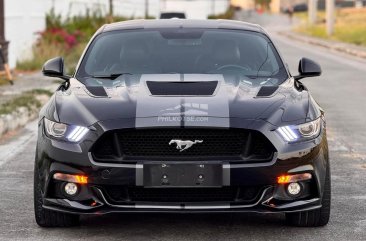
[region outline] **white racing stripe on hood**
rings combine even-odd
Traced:
[[[183,75],[177,74],[164,74],[160,75],[152,74],[150,75],[142,75],[140,80],[141,88],[137,96],[136,111],[136,127],[169,126],[201,126],[224,127],[229,127],[230,122],[229,117],[229,101],[225,86],[225,82],[223,76],[218,74],[187,74]],[[146,81],[171,82],[181,82],[218,81],[218,85],[216,90],[212,96],[152,96],[147,86]]]

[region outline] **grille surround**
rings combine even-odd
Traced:
[[[215,160],[228,160],[250,162],[264,162],[271,161],[276,150],[270,142],[264,135],[257,131],[232,128],[228,129],[194,128],[158,128],[154,129],[125,129],[106,132],[100,137],[90,150],[94,161],[99,162],[129,162],[139,160],[177,161],[182,160],[202,161]],[[203,140],[203,142],[195,144],[187,150],[180,151],[175,144],[168,145],[172,139],[187,140]]]

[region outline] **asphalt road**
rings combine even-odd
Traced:
[[[324,73],[322,77],[303,80],[313,95],[326,111],[328,127],[332,174],[332,213],[329,225],[322,228],[295,228],[285,226],[283,215],[237,214],[233,215],[225,214],[124,214],[82,218],[81,226],[67,229],[43,229],[38,227],[34,221],[32,188],[33,164],[36,139],[36,122],[32,123],[8,140],[0,144],[0,240],[129,240],[333,240],[366,240],[366,103],[366,62],[327,51],[320,48],[289,40],[278,35],[273,34],[274,39],[293,72],[296,73],[298,60],[304,56],[314,59],[322,65]],[[265,25],[273,33],[282,26],[285,20],[262,17],[254,20]]]

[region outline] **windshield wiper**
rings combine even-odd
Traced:
[[[94,78],[105,79],[109,79],[113,80],[123,75],[134,75],[130,73],[112,73],[114,74],[106,75],[93,75],[90,77]]]
[[[247,77],[251,79],[258,79],[265,78],[269,78],[272,76],[265,76],[251,75],[244,75]]]

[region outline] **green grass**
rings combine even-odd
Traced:
[[[9,114],[16,110],[17,108],[21,107],[25,107],[29,109],[35,108],[39,108],[41,107],[41,103],[37,98],[37,96],[44,95],[51,96],[52,94],[50,91],[41,89],[36,89],[34,90],[28,91],[1,105],[0,106],[0,115],[7,114]]]
[[[232,6],[230,6],[225,13],[217,15],[210,15],[209,14],[208,19],[233,19],[233,18],[235,14],[235,8]]]
[[[328,36],[326,32],[325,16],[325,12],[318,12],[318,22],[314,25],[309,25],[307,21],[307,13],[300,13],[295,15],[302,21],[300,26],[295,29],[295,31],[304,34],[320,38],[334,40],[364,46],[366,46],[366,9],[346,9],[342,10],[338,10],[336,14],[336,22],[333,36]]]

